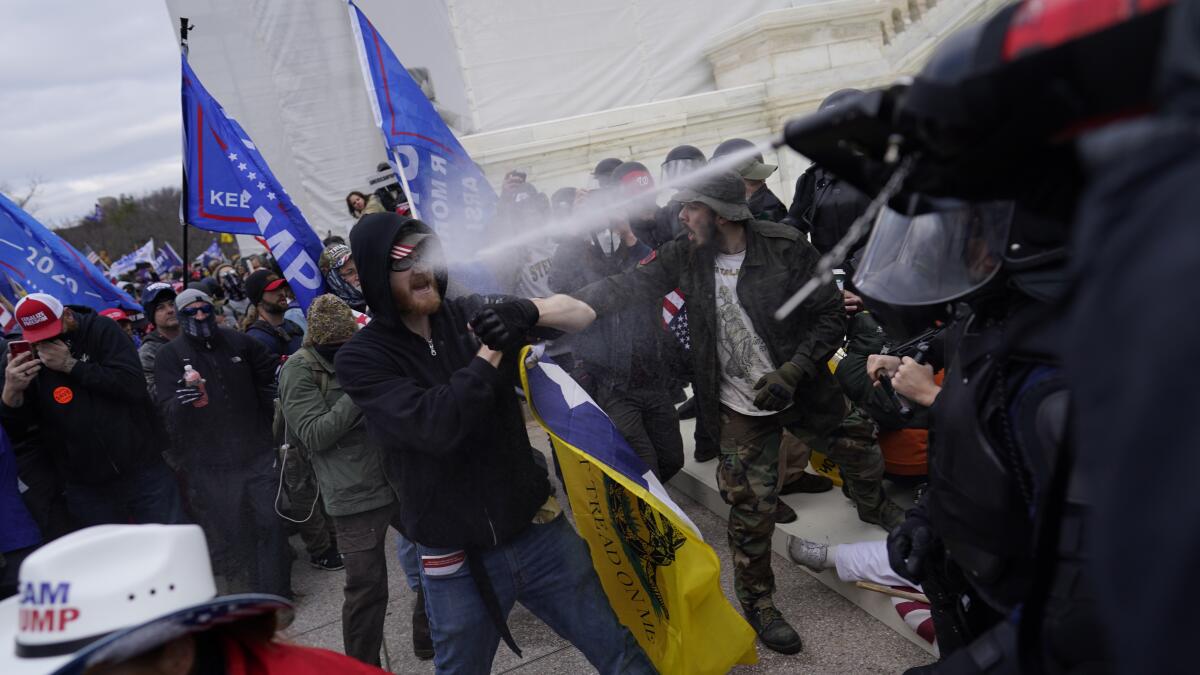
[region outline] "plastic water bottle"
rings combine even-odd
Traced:
[[[199,389],[201,396],[191,404],[198,408],[207,406],[209,402],[205,387],[205,382],[198,371],[193,368],[191,364],[185,365],[183,378],[185,386]]]

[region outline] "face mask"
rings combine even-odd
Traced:
[[[224,290],[226,295],[231,301],[240,301],[246,298],[242,280],[234,274],[230,273],[221,274],[220,281],[221,285]]]
[[[328,361],[333,362],[335,359],[337,352],[345,343],[336,343],[334,344],[316,345],[314,348],[316,352]]]
[[[216,333],[216,319],[215,315],[210,314],[203,320],[199,320],[194,316],[187,316],[180,313],[179,317],[182,330],[185,334],[198,339],[207,339]]]
[[[331,269],[325,278],[326,284],[329,290],[352,308],[357,309],[364,307],[366,303],[361,291],[350,284],[342,278],[336,269]]]
[[[620,239],[615,232],[610,229],[605,229],[598,232],[594,235],[597,244],[606,256],[610,255],[618,249],[620,244]]]

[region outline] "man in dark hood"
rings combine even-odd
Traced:
[[[501,638],[519,654],[504,619],[517,600],[578,647],[600,673],[654,671],[630,632],[617,621],[592,567],[587,547],[571,528],[553,496],[545,470],[536,463],[513,387],[516,353],[508,355],[481,345],[467,325],[484,300],[477,297],[444,298],[448,280],[438,239],[423,222],[394,214],[374,214],[361,218],[349,235],[364,293],[374,319],[337,352],[335,363],[341,385],[366,418],[368,431],[383,449],[387,477],[398,490],[400,521],[406,536],[416,544],[439,672],[487,672]]]
[[[277,360],[255,338],[217,325],[212,299],[200,290],[186,289],[175,299],[182,335],[160,348],[155,365],[157,403],[166,419],[174,450],[202,518],[218,572],[230,579],[232,590],[262,592],[285,596],[290,595],[290,572],[285,531],[273,505],[278,486],[272,435]],[[188,367],[198,373],[202,381],[193,386],[184,379]]]

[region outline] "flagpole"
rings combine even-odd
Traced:
[[[393,151],[390,152],[394,166],[399,178],[404,192],[408,201],[409,211],[412,218],[420,220],[420,216],[407,180],[403,166],[400,162],[398,155]]]
[[[186,129],[183,131],[183,140],[182,185],[180,210],[182,261],[185,283],[189,276],[189,248],[187,222],[189,207],[188,183],[186,170],[188,154]],[[188,46],[187,42],[188,32],[195,26],[189,24],[189,19],[185,17],[180,17],[180,42],[182,55],[186,59],[188,55]],[[182,111],[186,117],[187,111]]]

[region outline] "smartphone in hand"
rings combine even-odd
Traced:
[[[9,351],[10,359],[16,359],[19,355],[32,351],[32,346],[30,342],[23,340],[15,340],[10,342],[9,343]]]

